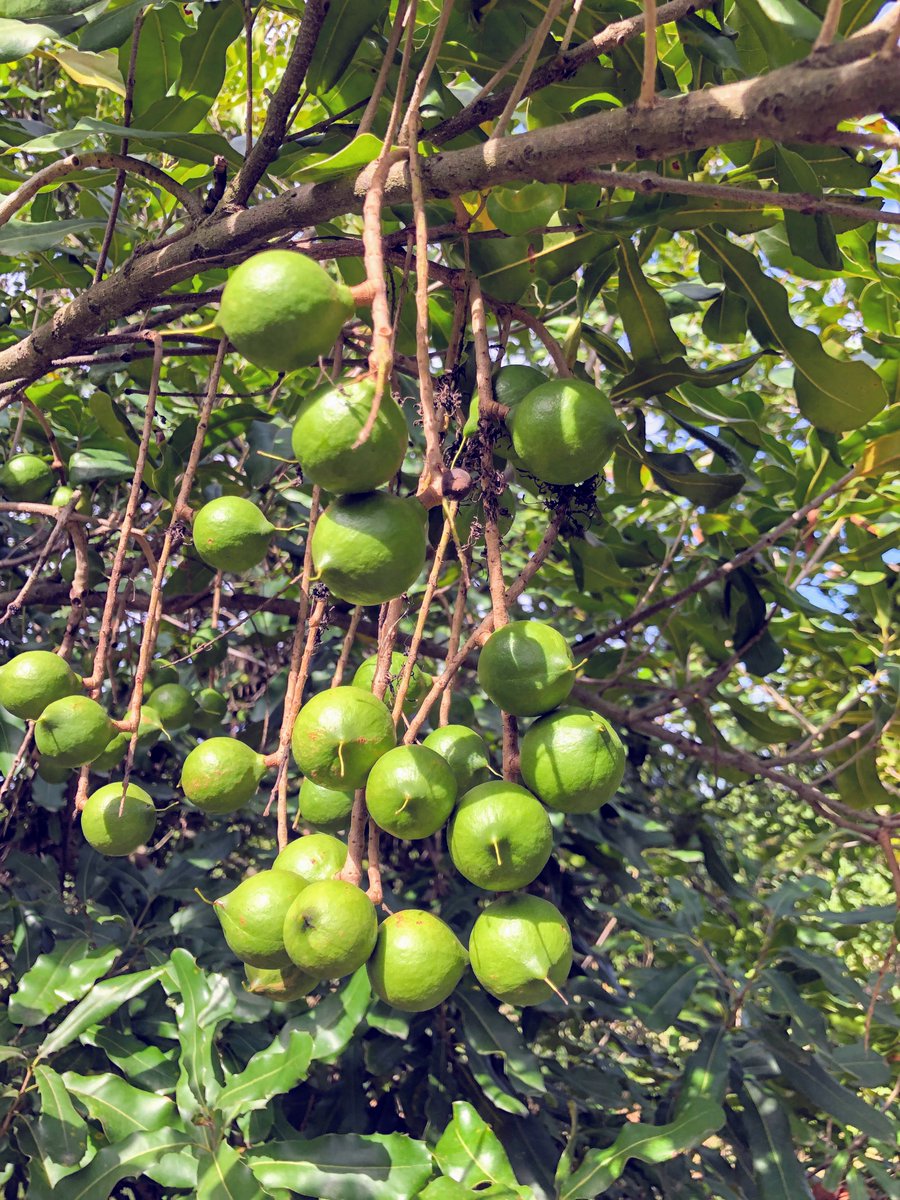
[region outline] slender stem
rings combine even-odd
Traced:
[[[352,611],[349,624],[342,645],[339,657],[329,687],[334,688],[341,685],[353,645],[355,641],[362,614],[362,607],[358,605]]]
[[[45,187],[71,174],[93,168],[102,170],[117,169],[124,175],[133,174],[140,177],[170,193],[179,201],[193,219],[197,220],[202,214],[202,204],[198,197],[159,168],[145,161],[122,154],[107,152],[85,152],[60,159],[38,172],[0,204],[0,226],[4,225],[26,204]]]
[[[93,283],[97,284],[102,278],[114,234],[126,180],[125,170],[120,169],[117,176],[112,200],[106,226],[95,269]],[[141,6],[136,14],[133,26],[123,109],[123,127],[128,128],[131,123],[136,73],[138,49],[146,10]],[[130,140],[123,138],[121,148],[121,155],[127,155]]]
[[[276,91],[269,103],[266,117],[260,136],[245,156],[244,162],[232,184],[226,190],[224,203],[237,207],[244,206],[258,183],[277,154],[283,142],[291,116],[315,49],[328,7],[326,0],[307,0],[291,54]]]
[[[145,415],[133,476],[119,534],[118,544],[109,575],[106,601],[101,620],[97,646],[90,677],[83,682],[94,698],[98,696],[103,682],[107,654],[111,639],[112,616],[117,601],[120,582],[138,508],[153,427],[162,366],[163,342],[159,333],[149,333],[145,335],[152,345],[154,354]]]
[[[399,723],[423,637],[428,616],[450,539],[452,515],[445,520],[441,537],[436,549],[421,603],[414,631],[401,675],[396,687],[392,716],[396,727]],[[454,515],[457,507],[454,503],[451,507]]]
[[[509,94],[507,101],[490,135],[491,140],[502,138],[524,93],[544,44],[547,35],[562,6],[563,0],[550,0],[542,20],[532,36],[530,46],[518,78]]]
[[[663,610],[676,607],[686,599],[728,576],[753,559],[763,550],[773,545],[790,529],[797,524],[813,509],[819,507],[832,496],[840,492],[858,476],[855,467],[817,496],[792,513],[783,521],[729,561],[715,568],[672,596],[640,609],[579,644],[579,651],[589,653],[613,637],[617,637]]]
[[[453,658],[458,651],[465,614],[468,586],[466,573],[461,571],[450,627],[445,661]],[[440,699],[439,723],[441,726],[449,724],[453,685],[453,676]],[[466,551],[458,551],[461,563]]]
[[[256,15],[253,11],[250,0],[244,0],[245,52],[246,97],[245,114],[245,156],[249,155],[253,145],[254,68],[253,47],[253,31]]]
[[[813,45],[813,52],[831,45],[838,31],[843,3],[843,0],[828,0],[828,6],[819,32]]]
[[[174,547],[182,534],[183,515],[200,460],[211,413],[217,396],[217,390],[228,342],[222,337],[209,380],[207,393],[199,411],[197,427],[185,469],[172,511],[170,522],[164,536],[152,585],[127,716],[124,723],[131,736],[123,774],[123,793],[127,785],[136,752],[144,684],[156,643],[162,608],[162,589],[168,563]]]
[[[657,7],[656,0],[643,0],[645,16],[644,44],[642,78],[638,106],[644,108],[651,107],[655,99],[655,80],[657,65]]]
[[[393,362],[393,331],[384,270],[384,254],[381,225],[381,211],[388,172],[395,161],[405,156],[402,151],[394,152],[392,146],[399,125],[400,111],[412,50],[417,0],[411,0],[408,16],[408,26],[396,94],[382,148],[366,193],[363,209],[363,239],[366,280],[371,293],[372,341],[369,363],[375,386],[370,412],[353,446],[355,450],[367,441],[374,427]]]
[[[371,96],[357,128],[356,137],[371,131],[378,108],[384,94],[390,72],[394,64],[394,58],[402,36],[406,18],[408,0],[399,0],[384,56]]]
[[[446,659],[443,673],[438,676],[409,725],[403,740],[405,745],[414,742],[432,707],[449,685],[455,674],[472,651],[485,640],[494,627],[493,613],[488,613],[456,654]],[[565,511],[561,508],[556,510],[539,545],[506,593],[507,606],[511,605],[526,588],[545,560],[557,538]]]

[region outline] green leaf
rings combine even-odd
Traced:
[[[368,1008],[372,996],[365,967],[358,970],[339,990],[327,996],[310,1012],[287,1023],[282,1030],[282,1039],[286,1042],[294,1031],[307,1031],[313,1037],[312,1060],[333,1061],[347,1046]]]
[[[133,1086],[119,1076],[108,1073],[81,1075],[74,1072],[65,1072],[61,1077],[66,1089],[84,1105],[90,1117],[100,1123],[108,1141],[112,1143],[121,1141],[134,1133],[178,1126],[177,1109],[171,1099]]]
[[[503,188],[492,188],[487,200],[487,214],[499,230],[511,236],[523,235],[547,225],[564,202],[564,189],[559,185],[535,183],[517,189]]]
[[[174,1049],[163,1050],[156,1046],[145,1044],[133,1036],[104,1025],[86,1036],[83,1040],[103,1051],[114,1065],[129,1079],[140,1088],[155,1091],[170,1091],[174,1088],[177,1075]]]
[[[636,991],[634,1005],[635,1011],[647,1027],[654,1032],[662,1032],[672,1025],[696,987],[702,968],[695,963],[684,963],[661,969],[653,968],[649,970],[646,983]]]
[[[103,221],[77,218],[43,222],[27,222],[13,218],[0,229],[0,256],[8,257],[45,251],[61,245],[68,237],[93,231],[103,227]]]
[[[809,215],[786,210],[783,217],[790,247],[793,252],[813,265],[826,270],[838,271],[842,268],[843,260],[836,238],[833,224],[826,212]],[[780,146],[775,147],[776,171],[780,190],[786,192],[803,193],[822,196],[822,188],[812,167],[800,156]]]
[[[133,461],[129,456],[114,450],[108,450],[97,447],[92,447],[87,449],[75,451],[69,460],[68,473],[69,480],[72,484],[115,479],[130,479],[134,472]]]
[[[755,317],[795,366],[794,385],[800,412],[817,427],[830,432],[840,432],[857,428],[871,420],[884,406],[886,399],[884,385],[873,369],[863,362],[837,360],[825,352],[817,335],[794,324],[790,317],[786,292],[782,285],[764,273],[754,255],[718,235],[702,230],[696,235],[706,250],[720,261],[726,274],[726,283],[741,292],[752,307]]]
[[[80,1163],[87,1147],[88,1133],[86,1123],[75,1109],[60,1076],[48,1066],[37,1065],[34,1074],[41,1100],[41,1115],[34,1129],[35,1137],[42,1149],[43,1156],[58,1164],[73,1165]]]
[[[302,157],[302,165],[284,173],[285,177],[293,180],[310,181],[322,181],[356,174],[364,167],[378,158],[383,146],[382,141],[373,134],[363,133],[337,152],[329,155],[304,153]]]
[[[68,1045],[87,1029],[120,1008],[160,979],[165,969],[161,967],[102,981],[96,984],[86,996],[44,1040],[38,1048],[38,1058],[45,1058]]]
[[[885,1058],[863,1042],[858,1042],[852,1044],[839,1046],[831,1050],[829,1057],[836,1063],[841,1070],[854,1076],[865,1087],[881,1087],[891,1083],[891,1070]]]
[[[161,7],[151,7],[145,13],[138,45],[133,98],[133,112],[142,114],[151,104],[165,96],[178,83],[182,65],[180,43],[188,28],[177,6],[170,4]],[[130,50],[130,43],[124,50]]]
[[[256,1182],[249,1168],[235,1149],[223,1141],[210,1156],[211,1160],[207,1164],[205,1155],[200,1155],[200,1171],[196,1196],[198,1200],[264,1200],[264,1194]]]
[[[456,998],[462,1013],[465,1036],[472,1047],[481,1055],[500,1055],[504,1060],[507,1074],[529,1092],[538,1093],[546,1091],[538,1060],[525,1042],[519,1027],[502,1015],[483,992],[465,988],[457,991]]]
[[[732,472],[710,472],[697,470],[687,452],[667,453],[655,451],[644,451],[640,458],[648,466],[656,484],[664,490],[686,498],[699,505],[714,507],[726,501],[741,491],[747,481],[744,475]]]
[[[254,1055],[243,1071],[229,1076],[216,1101],[216,1109],[222,1114],[225,1121],[231,1121],[239,1114],[265,1107],[274,1096],[288,1091],[308,1075],[314,1042],[309,1033],[295,1029],[290,1031],[286,1047],[279,1036],[270,1046]]]
[[[243,12],[240,0],[223,0],[219,4],[205,4],[200,12],[196,31],[181,41],[181,67],[179,83],[180,96],[196,99],[200,106],[194,124],[198,123],[217,97],[225,78],[227,49],[240,34],[243,27]]]
[[[805,1172],[798,1162],[794,1149],[788,1116],[777,1100],[749,1078],[737,1091],[742,1107],[740,1118],[750,1151],[754,1180],[759,1188],[759,1194],[769,1200],[800,1200],[811,1195]]]
[[[173,951],[163,981],[165,987],[180,994],[182,1002],[175,1007],[181,1048],[179,1080],[176,1095],[179,1111],[185,1121],[191,1120],[214,1099],[220,1088],[216,1070],[215,1037],[217,1025],[233,1011],[236,1000],[225,976],[204,973],[188,950],[179,947]]]
[[[637,253],[630,239],[621,239],[618,253],[619,283],[617,298],[618,310],[628,338],[630,352],[636,363],[660,366],[684,354],[685,348],[671,327],[665,301],[643,275]]]
[[[81,999],[98,979],[107,973],[121,951],[113,946],[91,948],[86,939],[76,939],[57,943],[51,952],[41,955],[21,979],[16,991],[10,999],[8,1011],[11,1020],[18,1025],[39,1025],[48,1017],[70,1002]]]
[[[747,301],[741,296],[726,287],[707,309],[702,324],[703,333],[709,340],[718,344],[739,344],[747,337]]]
[[[803,1095],[819,1110],[828,1113],[838,1121],[889,1145],[893,1143],[896,1133],[895,1125],[886,1115],[837,1082],[817,1059],[798,1050],[785,1053],[780,1045],[773,1045],[773,1050],[790,1087]]]
[[[479,1187],[477,1191],[469,1188],[447,1177],[442,1177],[432,1181],[419,1195],[418,1200],[481,1200],[486,1197],[490,1200],[519,1200],[520,1197],[533,1195],[531,1189],[524,1188],[514,1191],[502,1186]]]
[[[152,1173],[173,1156],[187,1158],[193,1163],[193,1143],[189,1134],[167,1129],[144,1133],[137,1133],[119,1143],[101,1149],[87,1167],[65,1178],[65,1200],[108,1200],[113,1189],[120,1180]]]
[[[44,41],[56,41],[57,35],[54,30],[45,25],[27,23],[2,17],[0,21],[0,63],[10,62],[26,57]]]
[[[516,1188],[517,1180],[502,1144],[491,1128],[468,1102],[455,1101],[453,1105],[453,1118],[444,1130],[434,1150],[434,1155],[443,1174],[468,1187],[477,1188],[486,1183]]]
[[[248,1151],[246,1160],[254,1175],[266,1190],[282,1188],[323,1200],[409,1200],[419,1192],[432,1173],[431,1155],[424,1144],[397,1133],[383,1135],[328,1135],[313,1139],[276,1142]]]
[[[331,90],[341,77],[354,56],[364,37],[376,24],[380,25],[388,14],[389,4],[386,0],[332,0],[321,28],[304,82],[314,95],[322,96]]]
[[[93,6],[96,0],[4,0],[4,11],[6,16],[13,18],[18,18],[27,20],[64,17],[80,13]]]
[[[565,1181],[560,1189],[559,1200],[591,1200],[606,1190],[622,1175],[629,1159],[634,1158],[649,1164],[664,1163],[700,1144],[724,1124],[725,1115],[721,1107],[713,1101],[699,1098],[691,1101],[674,1121],[665,1125],[627,1123],[620,1130],[613,1145],[605,1149],[589,1151],[580,1168]]]

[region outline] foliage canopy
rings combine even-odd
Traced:
[[[73,771],[36,752],[32,710],[0,708],[0,971],[0,1180],[6,1197],[330,1197],[334,1200],[588,1200],[596,1196],[777,1200],[897,1197],[897,1042],[897,693],[896,628],[900,355],[897,6],[873,0],[582,0],[216,0],[6,0],[0,20],[0,430],[0,656],[57,650],[119,725],[107,758]],[[518,782],[518,721],[490,704],[476,682],[477,644],[505,619],[548,621],[570,647],[579,671],[568,703],[598,712],[626,745],[625,781],[598,811],[550,812],[554,854],[529,890],[566,915],[576,957],[563,994],[522,1009],[498,1004],[468,973],[449,1000],[425,1013],[399,1012],[374,996],[365,967],[334,985],[245,978],[210,906],[286,842],[301,779],[289,748],[299,700],[351,679],[365,659],[405,742],[452,721],[483,734],[496,772]],[[347,440],[291,436],[318,387],[368,373],[361,412],[379,395],[391,464],[405,425],[410,447],[391,485],[415,516],[400,559],[355,558],[315,581],[310,544],[356,502],[325,495],[297,466],[306,453],[342,473]],[[264,248],[304,253],[327,270],[328,352],[283,376],[236,353],[213,323],[228,273]],[[465,943],[486,895],[453,869],[443,836],[380,841],[356,803],[347,863],[391,909],[433,909]],[[86,845],[77,821],[88,793],[121,780],[124,769],[157,805],[152,843],[122,858]],[[228,736],[247,747],[229,757],[233,793],[202,811],[185,800],[181,767],[200,741]],[[218,551],[202,551],[193,515],[225,496]],[[303,305],[290,344],[267,344],[266,362],[323,332]],[[390,588],[421,564],[419,502],[427,508],[427,567],[398,599]],[[554,380],[541,408],[527,366]],[[264,290],[240,326],[267,316]]]

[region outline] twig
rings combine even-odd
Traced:
[[[422,494],[440,480],[443,466],[439,426],[434,400],[434,392],[429,353],[429,328],[428,295],[429,277],[427,251],[428,247],[428,230],[417,138],[419,115],[417,106],[410,110],[412,136],[409,142],[410,173],[416,236],[416,351],[421,415],[425,440],[425,461],[417,489]]]
[[[638,107],[648,108],[653,105],[655,98],[655,78],[657,66],[657,7],[656,0],[643,0],[645,15],[645,26],[642,76]]]
[[[591,38],[565,53],[560,54],[531,75],[523,94],[524,98],[564,78],[570,78],[583,66],[595,62],[599,55],[608,53],[640,35],[645,30],[645,16],[641,14],[611,23]],[[490,119],[504,110],[511,92],[507,91],[486,97],[481,97],[428,132],[429,140],[438,145],[442,145]],[[706,0],[673,0],[657,9],[657,26],[676,21],[705,5]]]
[[[773,545],[811,510],[820,506],[828,499],[841,491],[858,476],[855,467],[806,504],[792,513],[787,518],[729,561],[702,576],[673,596],[632,612],[629,616],[617,622],[579,644],[579,650],[587,654],[612,638],[618,636],[667,608],[673,608],[712,584],[726,578],[751,560],[763,550]]]
[[[885,224],[900,224],[900,214],[868,207],[863,203],[843,202],[806,193],[795,193],[747,188],[720,182],[704,182],[681,179],[669,179],[647,170],[632,171],[600,170],[589,168],[578,176],[583,181],[590,181],[609,188],[632,191],[636,194],[663,193],[707,197],[719,204],[735,202],[754,210],[768,209],[799,212],[805,215],[828,214],[846,218],[864,223],[870,221]]]
[[[408,0],[399,0],[394,20],[381,66],[365,110],[357,128],[356,137],[360,136],[371,131],[378,108],[385,91],[389,75],[394,63],[394,58],[401,39],[406,19]]]
[[[119,538],[108,581],[107,598],[103,611],[91,676],[84,681],[84,686],[95,698],[99,695],[104,677],[107,653],[112,634],[111,625],[114,608],[117,601],[119,586],[138,508],[153,428],[162,367],[163,343],[159,333],[147,333],[145,338],[152,343],[154,355],[144,421],[131,483],[119,534]]]
[[[231,206],[244,206],[254,189],[277,154],[282,144],[294,106],[309,67],[328,7],[326,0],[307,0],[296,39],[276,92],[270,101],[263,128],[258,139],[246,155],[244,162],[233,182],[226,191],[225,203]]]
[[[156,643],[162,607],[162,589],[166,571],[176,538],[180,539],[184,513],[199,463],[211,413],[215,403],[219,381],[227,347],[227,340],[223,337],[220,341],[217,355],[211,371],[206,396],[199,410],[197,426],[186,466],[172,510],[172,515],[164,536],[152,585],[128,710],[125,720],[119,723],[131,736],[123,773],[123,801],[136,750],[144,684]]]
[[[273,794],[277,794],[277,837],[279,851],[287,845],[289,830],[287,803],[287,782],[291,735],[294,724],[303,702],[303,696],[318,638],[319,632],[327,607],[327,599],[316,600],[310,615],[305,639],[295,636],[295,646],[302,646],[302,656],[297,664],[292,657],[291,674],[295,676],[294,681],[285,698],[283,719],[278,748],[274,755],[265,756],[267,765],[277,765],[277,774]],[[302,634],[305,626],[298,623],[296,634]]]
[[[468,585],[468,573],[461,570],[449,633],[447,651],[445,657],[445,663],[456,655],[459,646],[466,605]],[[439,715],[439,723],[442,727],[449,722],[452,699],[453,676],[449,682],[441,697]],[[468,551],[459,552],[461,566],[464,556]]]
[[[392,146],[399,124],[400,112],[412,50],[417,0],[411,0],[408,15],[408,27],[395,98],[382,148],[367,191],[363,207],[363,239],[366,280],[371,293],[372,341],[369,362],[375,388],[370,412],[352,448],[357,449],[368,440],[376,421],[393,362],[392,325],[384,269],[384,256],[381,231],[381,214],[385,185],[391,165],[405,154],[401,151],[393,151]]]
[[[572,10],[562,39],[560,45],[559,54],[563,55],[567,52],[574,34],[576,23],[582,7],[583,0],[574,0]]]
[[[898,908],[900,908],[900,862],[894,849],[889,829],[883,821],[879,826],[877,834],[877,841],[883,852],[891,877],[897,900]]]
[[[253,114],[254,92],[254,70],[252,34],[256,16],[251,7],[251,0],[243,0],[244,15],[245,45],[246,102],[245,111],[245,157],[251,152],[253,144]]]
[[[341,685],[345,671],[356,636],[362,614],[362,607],[358,605],[352,611],[349,624],[343,640],[339,657],[329,687],[334,688]]]
[[[562,6],[563,0],[550,0],[543,18],[532,36],[530,46],[518,78],[510,92],[505,105],[490,136],[490,140],[498,139],[503,136],[524,93],[544,44],[545,39]]]
[[[819,32],[811,49],[815,52],[828,46],[833,42],[839,27],[843,0],[828,0],[828,6]]]
[[[168,192],[178,200],[195,221],[202,215],[202,204],[198,197],[159,168],[145,161],[122,154],[103,151],[74,154],[56,161],[38,172],[0,204],[0,226],[5,225],[17,212],[46,186],[72,173],[93,168],[102,169],[116,169],[125,174],[133,174],[143,178]]]
[[[81,496],[81,492],[77,490],[63,508],[57,508],[56,521],[29,574],[15,598],[7,606],[5,611],[0,618],[0,626],[20,612],[35,584],[61,533],[69,520]]]
[[[126,173],[120,169],[118,173],[103,238],[96,263],[93,281],[95,285],[102,279],[107,259],[114,235],[126,179]],[[131,123],[136,73],[138,48],[146,10],[140,6],[133,22],[131,43],[123,109],[123,126],[127,129]],[[126,157],[129,147],[129,141],[127,137],[122,140],[121,154]]]
[[[493,629],[494,621],[493,613],[488,613],[456,654],[446,659],[443,673],[439,675],[410,722],[403,740],[405,745],[414,742],[432,707],[449,685],[457,671],[469,655]],[[564,515],[564,510],[560,508],[555,511],[540,543],[506,593],[506,605],[511,605],[526,588],[545,560],[557,538]]]
[[[392,715],[395,726],[399,724],[414,669],[422,641],[430,607],[432,602],[450,539],[452,516],[448,516],[445,520],[441,537],[436,549],[417,617],[416,625],[410,643],[400,678],[396,685]],[[451,509],[455,516],[457,505],[452,503]]]
[[[425,61],[417,76],[408,104],[408,109],[400,128],[399,141],[404,144],[408,140],[414,146],[420,136],[419,121],[419,114],[421,102],[443,44],[448,24],[453,12],[455,0],[443,0],[438,20],[431,33],[429,47]]]
[[[367,895],[375,906],[381,906],[383,899],[383,887],[381,874],[380,851],[380,830],[373,820],[369,817],[368,826],[368,840],[367,851],[368,867],[367,871],[368,881]]]
[[[871,1028],[878,999],[885,979],[892,965],[898,946],[897,934],[893,933],[886,953],[880,968],[875,982],[867,1009],[864,1030],[864,1047],[868,1051],[871,1035]]]

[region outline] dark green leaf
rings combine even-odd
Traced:
[[[41,1101],[41,1115],[35,1127],[35,1137],[41,1146],[43,1156],[58,1164],[75,1165],[81,1161],[87,1147],[88,1130],[84,1121],[75,1109],[60,1076],[49,1067],[38,1065],[34,1073]]]
[[[755,257],[751,253],[708,231],[700,231],[697,235],[706,249],[721,262],[731,285],[744,295],[762,325],[795,365],[794,385],[801,413],[817,427],[833,432],[840,432],[861,426],[877,414],[885,404],[886,396],[882,382],[872,368],[860,361],[837,360],[826,353],[815,334],[794,324],[790,316],[786,293],[782,285],[764,273]]]
[[[264,1194],[256,1182],[249,1168],[235,1149],[226,1142],[222,1142],[210,1155],[199,1154],[200,1170],[196,1195],[198,1200],[264,1200]]]
[[[84,1105],[92,1119],[99,1121],[109,1142],[118,1142],[137,1132],[178,1127],[178,1116],[174,1103],[167,1097],[137,1088],[114,1074],[81,1075],[74,1072],[65,1072],[61,1077],[66,1089]]]
[[[186,1176],[190,1178],[194,1144],[189,1134],[164,1129],[151,1132],[134,1134],[120,1143],[101,1149],[88,1166],[67,1177],[65,1183],[65,1200],[108,1200],[113,1188],[122,1179],[156,1173],[157,1169],[172,1158],[186,1158],[189,1168]]]
[[[265,1189],[284,1188],[324,1200],[409,1200],[418,1193],[432,1172],[431,1157],[425,1145],[400,1134],[362,1136],[349,1134],[325,1136],[313,1139],[276,1142],[249,1151],[246,1156],[247,1165]]]
[[[98,979],[107,973],[120,953],[119,949],[113,946],[91,948],[85,939],[58,942],[52,951],[39,957],[29,971],[21,978],[17,989],[9,1001],[9,1016],[14,1023],[24,1025],[39,1025],[48,1017],[70,1002],[81,999]]]
[[[99,1022],[148,988],[162,976],[164,968],[157,968],[102,981],[96,984],[86,996],[44,1040],[39,1047],[39,1057],[44,1058],[68,1045],[90,1026]]]
[[[371,997],[371,991],[365,968],[360,968],[338,991],[326,997],[313,1011],[286,1024],[282,1031],[282,1042],[286,1042],[294,1031],[304,1031],[310,1033],[313,1039],[312,1060],[332,1061],[346,1047],[367,1010]]]
[[[663,1125],[626,1123],[620,1130],[613,1145],[605,1149],[589,1151],[580,1167],[560,1187],[559,1200],[591,1200],[606,1190],[622,1175],[629,1159],[636,1158],[645,1163],[657,1164],[663,1163],[696,1146],[721,1127],[725,1118],[722,1108],[711,1100],[693,1099],[673,1122]]]
[[[695,989],[702,969],[695,963],[685,963],[662,969],[653,969],[646,977],[646,982],[636,991],[634,1004],[635,1010],[645,1025],[654,1032],[662,1032],[673,1024],[684,1005]]]
[[[788,1116],[775,1098],[753,1081],[748,1080],[737,1091],[742,1104],[741,1118],[750,1151],[754,1178],[765,1200],[800,1200],[811,1197],[805,1171],[800,1167],[793,1147]]]
[[[290,1031],[286,1046],[279,1037],[266,1049],[254,1055],[243,1071],[228,1077],[216,1100],[216,1108],[228,1122],[239,1114],[266,1106],[273,1096],[288,1091],[308,1074],[313,1047],[313,1040],[309,1033],[295,1029]]]
[[[620,243],[618,258],[619,271],[618,308],[629,342],[630,352],[636,363],[660,366],[683,355],[685,348],[670,326],[666,303],[644,276],[636,250],[629,239],[623,239]]]
[[[44,25],[8,19],[3,16],[0,20],[0,63],[10,62],[26,57],[43,42],[56,41],[55,31]]]
[[[435,1157],[442,1173],[467,1187],[474,1188],[484,1184],[498,1184],[516,1189],[517,1181],[503,1146],[491,1128],[468,1102],[456,1101],[453,1105],[453,1118],[443,1132],[434,1150]]]

